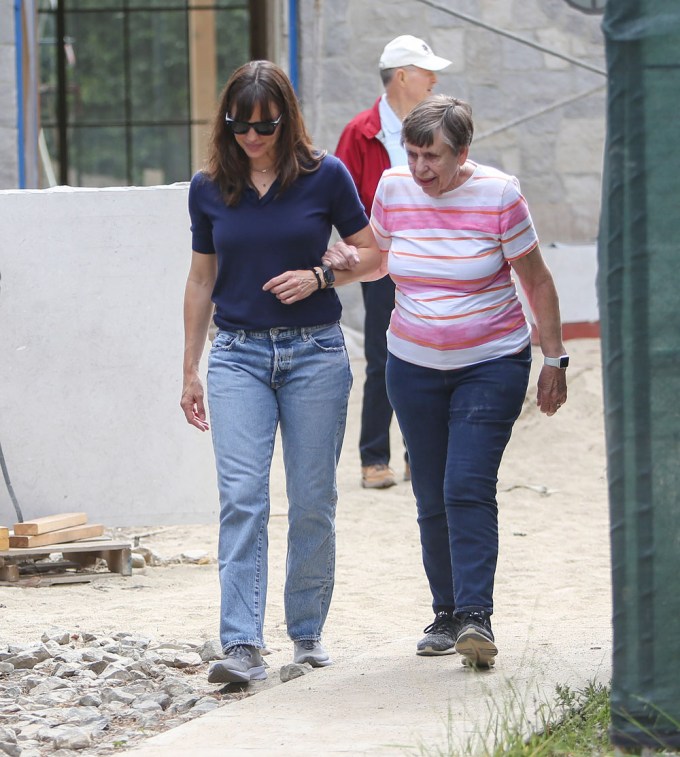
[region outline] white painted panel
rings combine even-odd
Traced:
[[[168,187],[91,190],[61,188],[57,190],[0,192],[0,439],[16,496],[26,519],[64,511],[86,510],[91,522],[125,525],[214,521],[218,509],[210,435],[197,433],[187,425],[179,406],[183,344],[182,301],[191,248],[185,184]],[[0,481],[0,522],[14,522],[15,516],[4,482]]]

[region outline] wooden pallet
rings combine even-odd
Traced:
[[[126,576],[132,575],[131,560],[131,543],[103,538],[64,543],[38,547],[12,548],[0,551],[0,585],[14,585],[47,586],[51,584],[85,582],[114,573]],[[52,553],[61,553],[64,560],[56,564],[54,572],[45,573],[40,570],[41,565],[39,561]],[[92,571],[99,558],[106,561],[109,573],[97,572]]]

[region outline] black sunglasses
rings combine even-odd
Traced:
[[[274,121],[249,122],[245,121],[234,120],[227,114],[225,119],[234,134],[245,135],[252,127],[258,135],[265,136],[269,136],[273,135],[282,118],[282,114]]]

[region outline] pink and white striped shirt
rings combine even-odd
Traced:
[[[397,357],[415,364],[442,370],[460,368],[520,351],[530,342],[530,329],[518,298],[509,262],[529,253],[537,246],[538,240],[526,201],[521,194],[517,179],[491,167],[473,163],[474,173],[464,184],[436,198],[428,196],[414,181],[406,166],[386,170],[377,188],[371,216],[371,224],[381,251],[387,255],[387,269],[396,286],[395,304],[387,336],[388,350]]]

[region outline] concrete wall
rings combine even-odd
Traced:
[[[26,518],[66,511],[86,510],[92,522],[120,525],[216,521],[218,507],[210,435],[192,432],[179,407],[183,342],[182,301],[191,248],[185,184],[163,188],[91,190],[0,191],[0,439],[13,487]],[[0,478],[0,523],[13,523],[16,517],[3,482]]]
[[[14,32],[15,26],[14,21],[13,0],[0,0],[0,189],[18,187],[17,124],[16,55]]]
[[[519,177],[542,242],[593,243],[597,234],[605,122],[605,91],[582,98],[489,136],[490,132],[564,100],[605,84],[605,77],[483,29],[415,0],[300,0],[301,36],[301,95],[308,124],[318,144],[333,150],[343,125],[357,112],[370,106],[382,90],[377,65],[384,44],[398,34],[411,33],[427,40],[438,54],[453,60],[453,65],[441,73],[438,91],[453,94],[471,102],[477,130],[470,157],[498,167]],[[589,16],[571,8],[564,0],[462,0],[453,4],[439,0],[435,5],[456,10],[604,70],[605,66],[600,16]]]
[[[26,519],[71,510],[87,511],[90,521],[116,526],[181,523],[216,522],[218,509],[211,438],[187,426],[179,406],[183,344],[182,302],[191,246],[186,200],[187,184],[151,188],[75,189],[0,191],[0,441],[15,492]],[[548,248],[545,253],[554,270],[566,321],[580,322],[595,318],[595,248]],[[4,484],[0,479],[0,525],[15,523],[16,516]],[[346,308],[347,316],[361,322],[359,284],[340,289],[346,302],[353,298],[359,305]],[[361,356],[361,335],[351,327],[346,330],[351,356]]]

